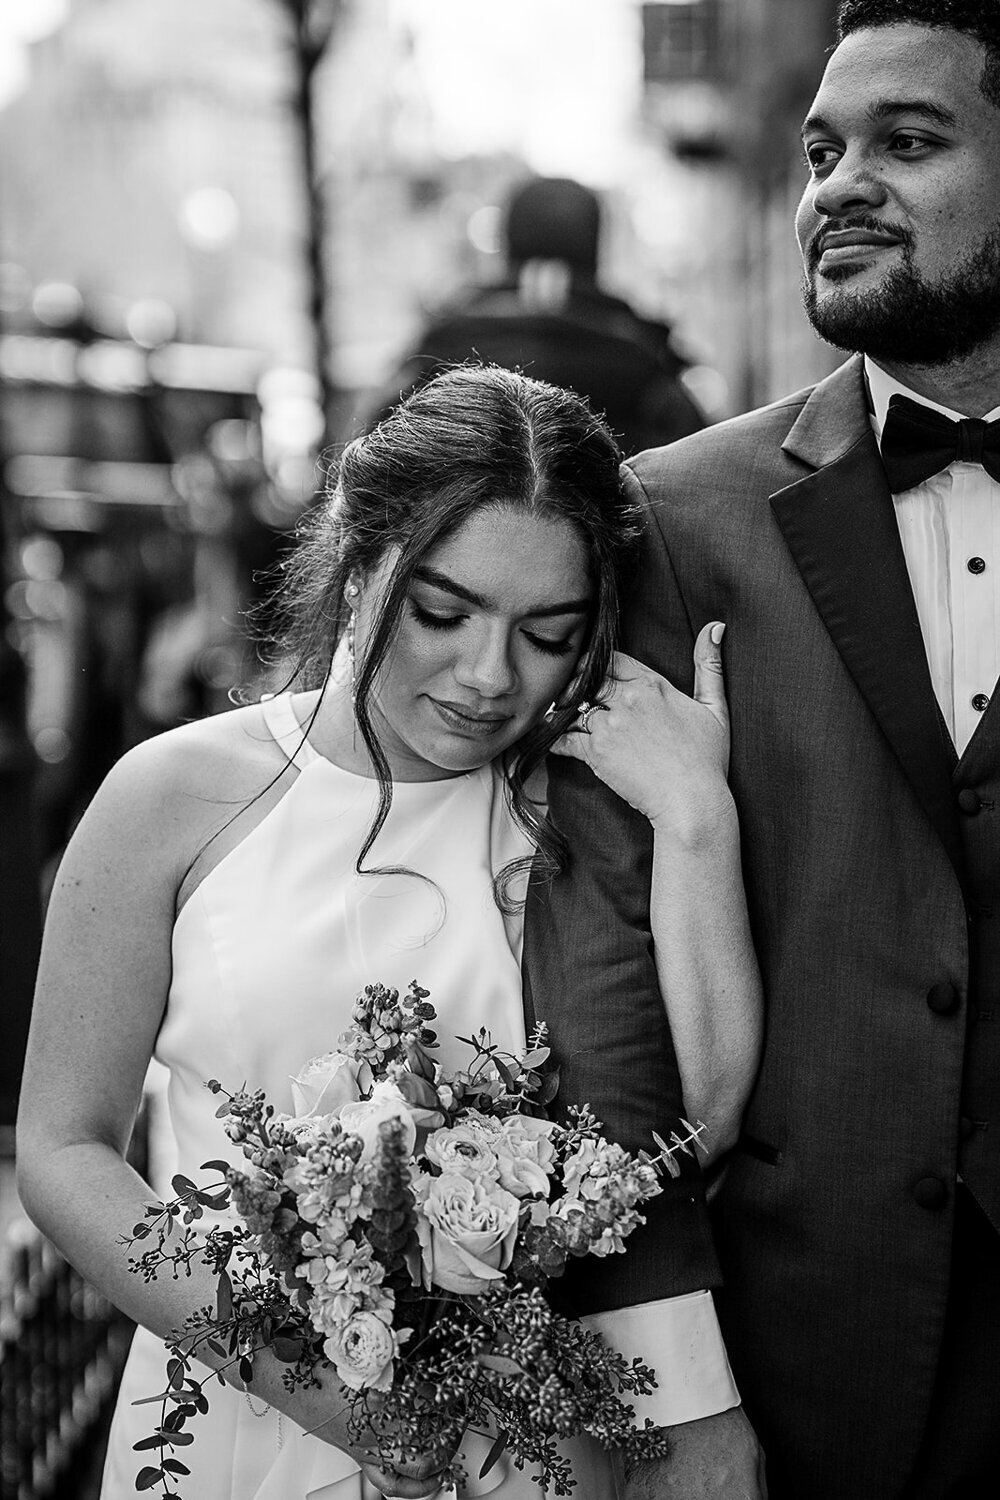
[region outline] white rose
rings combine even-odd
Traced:
[[[457,1293],[476,1294],[486,1290],[491,1281],[501,1279],[512,1258],[518,1225],[519,1203],[516,1197],[493,1183],[485,1183],[451,1172],[435,1178],[426,1176],[417,1183],[418,1210],[417,1225],[426,1282]]]
[[[496,1146],[500,1185],[519,1198],[534,1195],[548,1196],[550,1173],[555,1161],[555,1152],[551,1137],[555,1127],[552,1121],[522,1115],[515,1115],[505,1118]]]
[[[295,1118],[317,1115],[336,1114],[344,1104],[360,1100],[362,1093],[371,1087],[371,1074],[367,1064],[358,1062],[342,1053],[335,1051],[310,1059],[291,1082]]]
[[[339,1118],[344,1130],[361,1138],[364,1146],[361,1161],[369,1161],[374,1158],[381,1124],[390,1120],[399,1119],[404,1127],[403,1145],[407,1153],[412,1153],[416,1139],[416,1124],[409,1104],[393,1082],[383,1081],[375,1085],[370,1099],[344,1105],[340,1112]]]

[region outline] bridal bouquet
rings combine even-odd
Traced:
[[[349,1401],[351,1434],[382,1468],[435,1451],[454,1453],[467,1426],[497,1434],[482,1473],[508,1448],[517,1466],[535,1465],[535,1480],[566,1496],[575,1483],[557,1440],[586,1432],[605,1445],[652,1457],[666,1453],[665,1434],[648,1422],[638,1430],[625,1397],[653,1390],[653,1373],[551,1308],[542,1291],[573,1257],[621,1253],[663,1171],[678,1175],[677,1153],[700,1145],[700,1126],[635,1156],[605,1140],[588,1108],[571,1110],[565,1126],[543,1117],[559,1086],[540,1026],[519,1058],[499,1051],[486,1032],[459,1040],[470,1047],[469,1067],[447,1075],[435,1061],[428,994],[414,982],[405,996],[377,984],[365,987],[336,1051],[311,1060],[293,1083],[294,1116],[276,1113],[261,1091],[228,1093],[213,1079],[207,1086],[225,1099],[217,1114],[247,1160],[243,1171],[222,1160],[203,1164],[220,1178],[207,1188],[176,1175],[173,1201],[150,1206],[127,1243],[152,1242],[132,1259],[130,1269],[150,1280],[166,1267],[176,1276],[199,1257],[218,1275],[217,1303],[194,1314],[170,1342],[165,1391],[146,1399],[161,1406],[156,1431],[135,1446],[157,1460],[142,1468],[135,1484],[176,1500],[187,1468],[177,1453],[194,1439],[187,1423],[209,1407],[204,1382],[192,1370],[199,1347],[208,1346],[249,1381],[256,1352],[268,1348],[284,1365],[288,1388],[310,1383],[324,1361],[332,1365]],[[442,1483],[461,1486],[466,1476],[457,1457],[442,1470]],[[227,1213],[206,1232],[205,1213]]]

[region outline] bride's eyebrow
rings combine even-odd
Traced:
[[[417,566],[412,575],[412,579],[443,591],[477,608],[489,608],[489,601],[445,574],[427,566]],[[533,617],[544,617],[583,613],[590,609],[592,600],[588,597],[541,606],[525,612]]]
[[[426,566],[419,566],[414,569],[412,576],[414,581],[421,582],[450,594],[476,607],[486,607],[487,602],[483,597],[442,573]]]

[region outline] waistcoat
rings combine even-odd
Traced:
[[[959,1169],[962,1177],[996,1228],[1000,1229],[1000,700],[998,692],[953,773],[965,870],[965,891],[969,925],[969,969],[967,1035],[961,1107]]]

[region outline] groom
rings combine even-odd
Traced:
[[[633,1478],[630,1495],[758,1497],[755,1451],[739,1421],[751,1421],[766,1454],[770,1500],[931,1500],[994,1493],[1000,1466],[1000,708],[1000,396],[1000,7],[992,0],[842,0],[836,47],[803,129],[810,174],[798,216],[808,314],[821,336],[856,356],[815,388],[630,462],[625,483],[647,512],[643,557],[628,605],[623,647],[690,689],[691,642],[705,620],[726,620],[726,673],[732,721],[731,785],[740,811],[746,884],[768,1006],[763,1061],[740,1141],[713,1196],[712,1227],[724,1285],[715,1300],[743,1411],[710,1402],[678,1428],[674,1462]],[[573,760],[551,766],[551,809],[572,850],[568,875],[531,892],[525,962],[536,1013],[550,1021],[568,1098],[587,1099],[615,1132],[639,1143],[675,1109],[680,1089],[656,991],[647,920],[648,829]],[[675,1297],[716,1283],[698,1190],[681,1183],[636,1247],[581,1296],[581,1307],[643,1304],[648,1328]],[[668,1366],[682,1351],[646,1348]]]

